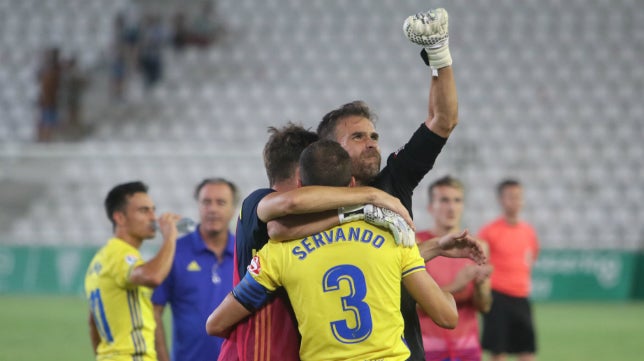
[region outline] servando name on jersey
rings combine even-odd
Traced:
[[[348,229],[338,228],[331,229],[305,238],[299,241],[300,245],[294,247],[291,253],[300,260],[304,260],[308,255],[317,249],[330,244],[341,242],[359,242],[369,244],[375,248],[379,249],[385,242],[385,238],[381,235],[375,234],[370,229],[362,229],[359,227],[349,227]]]

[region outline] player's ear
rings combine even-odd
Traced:
[[[124,212],[120,210],[117,210],[112,213],[112,218],[114,222],[115,225],[122,225],[125,221],[125,216]]]

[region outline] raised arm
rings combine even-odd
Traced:
[[[180,218],[177,214],[165,213],[159,219],[158,223],[163,237],[163,242],[159,250],[155,256],[147,262],[137,267],[130,273],[128,281],[132,284],[136,285],[140,285],[152,288],[159,286],[167,276],[171,268],[175,251],[177,234],[176,223]]]
[[[428,273],[423,271],[410,274],[403,278],[403,285],[425,313],[439,326],[444,328],[453,329],[456,325],[458,321],[458,312],[454,298],[450,292],[442,290],[434,280]]]
[[[457,94],[452,67],[451,65],[437,70],[438,76],[432,76],[429,97],[429,114],[425,124],[431,131],[444,138],[448,137],[456,126],[458,122],[458,107]]]
[[[404,33],[410,41],[423,47],[421,55],[426,64],[432,68],[432,76],[429,95],[429,108],[428,117],[424,124],[433,132],[444,138],[448,137],[458,122],[458,105],[456,88],[452,68],[452,60],[449,47],[448,15],[445,9],[439,8],[413,15],[407,18],[403,26]]]

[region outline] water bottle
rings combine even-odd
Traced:
[[[188,233],[193,232],[196,228],[196,222],[192,220],[193,219],[186,217],[184,217],[177,221],[176,226],[178,232],[181,233]]]
[[[193,232],[196,228],[196,222],[192,220],[193,219],[187,217],[183,217],[176,222],[176,228],[178,232],[179,233],[183,234],[184,233],[188,233]],[[154,225],[154,229],[158,231],[158,225],[155,221]]]

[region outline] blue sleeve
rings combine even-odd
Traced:
[[[263,306],[271,300],[272,293],[267,289],[256,281],[251,275],[247,273],[238,285],[232,291],[233,295],[238,302],[251,312],[254,312]]]
[[[237,224],[236,231],[237,273],[240,279],[246,274],[246,268],[249,264],[255,252],[262,248],[268,241],[269,238],[266,223],[259,219],[257,213],[258,205],[263,198],[274,191],[273,189],[266,188],[259,189],[251,193],[243,202]]]

